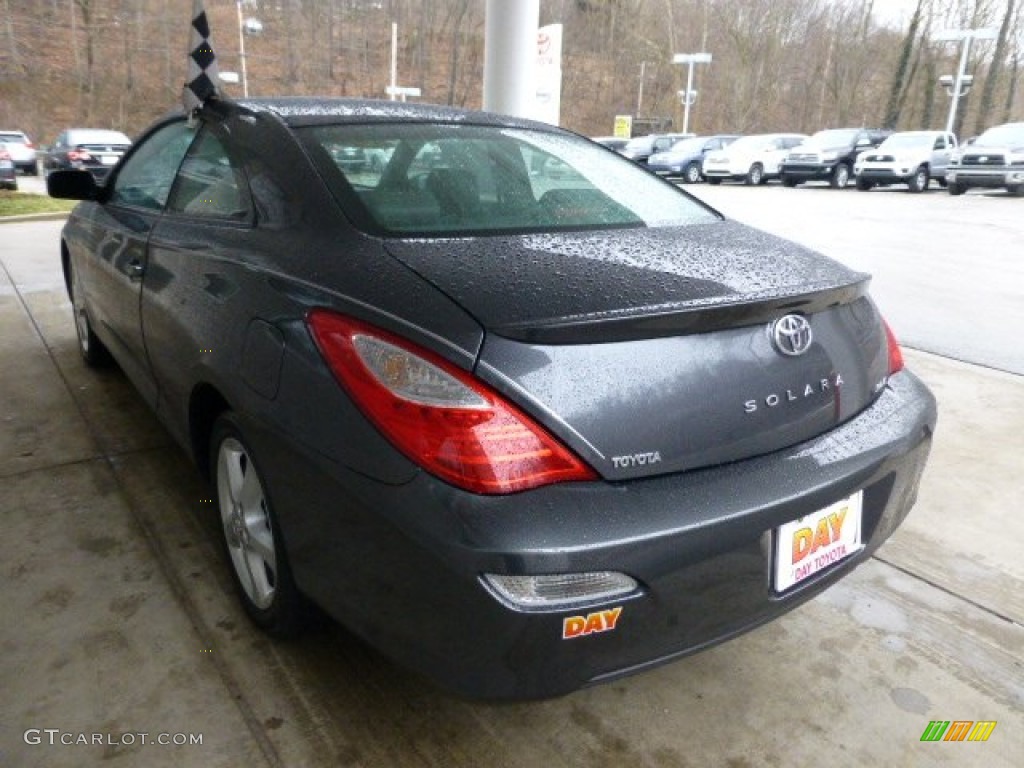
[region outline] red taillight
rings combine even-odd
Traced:
[[[88,161],[92,159],[90,153],[84,150],[73,150],[68,150],[67,156],[70,161]]]
[[[904,362],[901,350],[897,341],[888,323],[883,320],[883,324],[886,332],[888,348],[889,372],[890,375],[896,373],[904,368]]]
[[[25,141],[25,146],[30,149],[35,149],[35,144],[31,141]]]
[[[325,310],[311,310],[306,320],[318,348],[334,375],[367,417],[402,453],[431,473],[463,489],[482,494],[505,494],[558,482],[597,479],[595,472],[539,425],[483,382],[434,354],[402,338],[368,324]]]

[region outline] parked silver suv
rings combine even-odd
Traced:
[[[941,131],[906,131],[891,135],[875,149],[863,152],[857,157],[854,168],[857,190],[866,191],[876,186],[888,186],[892,184],[906,184],[910,192],[918,193],[926,190],[932,178],[945,187],[947,167],[958,143],[954,134]]]

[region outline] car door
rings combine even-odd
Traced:
[[[931,155],[930,162],[931,174],[933,177],[944,178],[954,145],[950,136],[944,134],[936,137]]]
[[[88,223],[89,258],[84,260],[82,278],[94,321],[102,338],[127,375],[150,405],[155,405],[157,390],[148,362],[141,326],[140,304],[142,283],[147,267],[150,234],[163,212],[177,169],[194,136],[183,119],[160,127],[143,139],[112,180]]]
[[[246,256],[254,252],[254,215],[246,174],[228,153],[229,135],[221,126],[204,124],[181,164],[168,201],[166,213],[155,228],[150,243],[150,263],[143,286],[142,316],[149,359],[159,388],[158,414],[176,437],[183,441],[182,425],[187,423],[187,406],[198,368],[231,367],[222,361],[233,351],[242,348],[245,343],[233,334],[245,331],[245,323],[238,327],[235,303],[252,281],[262,284]],[[270,326],[260,325],[259,339],[276,338]]]

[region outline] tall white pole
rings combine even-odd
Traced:
[[[641,63],[640,82],[638,92],[636,115],[639,116],[641,115],[642,102],[644,86],[646,61],[642,61]]]
[[[694,61],[691,59],[688,65],[688,72],[686,92],[684,98],[684,115],[683,134],[688,132],[690,108],[692,102]]]
[[[396,100],[397,74],[397,32],[398,24],[393,22],[391,26],[391,60],[390,83],[391,87],[390,92],[390,98],[392,101]]]
[[[521,117],[533,116],[536,97],[536,66],[540,0],[486,0],[485,53],[483,87],[483,110]]]
[[[248,91],[247,70],[246,57],[244,39],[243,21],[242,4],[241,0],[236,0],[236,5],[238,21],[240,61],[243,90],[243,97],[247,99],[249,95]]]
[[[955,121],[962,90],[972,36],[971,32],[966,32],[963,38],[963,44],[961,57],[953,89],[949,114],[946,127],[946,132],[953,132],[953,128]]]

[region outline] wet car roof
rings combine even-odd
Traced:
[[[237,105],[254,112],[272,112],[292,126],[312,125],[333,122],[364,122],[378,120],[445,122],[464,122],[474,124],[552,130],[550,125],[498,114],[429,104],[418,104],[365,99],[319,98],[297,97],[285,98],[238,100]]]

